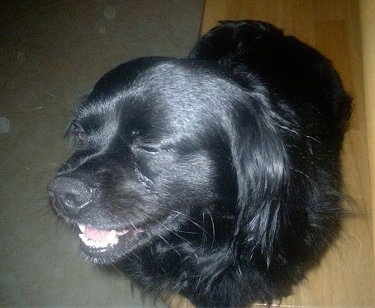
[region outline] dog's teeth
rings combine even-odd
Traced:
[[[108,236],[108,238],[104,241],[97,241],[87,238],[88,237],[84,234],[79,234],[79,236],[86,246],[92,247],[95,248],[103,248],[116,245],[118,243],[118,239],[117,234],[115,230],[111,230],[111,231]],[[84,227],[82,231],[81,225],[80,227],[81,231],[85,232],[84,231]]]
[[[107,243],[108,242],[112,245],[117,244],[118,242],[117,232],[115,230],[111,230],[111,231],[107,239]]]
[[[84,233],[86,229],[86,227],[84,225],[80,224],[78,224],[78,226],[81,232]]]
[[[89,239],[83,234],[79,234],[79,236],[84,243],[88,246],[90,246],[89,243]]]

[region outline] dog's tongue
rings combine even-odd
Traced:
[[[86,227],[84,233],[84,234],[87,238],[98,242],[102,242],[107,241],[110,236],[111,231],[106,230],[102,230]]]
[[[113,230],[115,229],[110,230],[98,229],[87,226],[81,224],[77,224],[82,233],[79,236],[85,245],[91,247],[98,248],[102,248],[116,245],[120,239],[117,237],[127,234],[130,230],[124,229],[119,231]],[[138,232],[134,232],[134,234],[142,232],[138,230]]]
[[[99,248],[103,248],[116,245],[118,242],[118,235],[126,234],[127,230],[119,232],[113,229],[111,230],[106,230],[98,229],[86,226],[79,224],[78,226],[82,233],[79,236],[85,245],[90,247]]]

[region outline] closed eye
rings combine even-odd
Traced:
[[[77,122],[72,122],[71,125],[70,130],[70,134],[78,145],[82,145],[86,140],[86,133],[83,127]]]
[[[135,143],[131,148],[135,154],[138,152],[154,155],[156,154],[169,152],[173,152],[173,146],[170,144],[163,144],[149,143],[137,142],[139,143]]]
[[[173,147],[171,144],[160,144],[146,143],[138,142],[140,143],[136,143],[132,146],[132,150],[135,152],[142,152],[150,154],[155,154],[169,152],[167,153],[174,152]]]
[[[137,144],[136,149],[152,154],[157,154],[161,150],[158,146],[150,145],[138,145]]]

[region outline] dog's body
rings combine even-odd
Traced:
[[[249,21],[235,23],[229,22],[214,29],[200,40],[187,59],[143,58],[123,64],[106,74],[76,111],[68,132],[77,142],[74,154],[63,166],[49,186],[51,202],[58,214],[71,224],[79,226],[83,233],[81,247],[85,256],[97,263],[114,263],[139,285],[153,292],[167,291],[181,293],[199,306],[241,306],[257,301],[268,302],[289,295],[293,286],[303,278],[305,271],[319,259],[336,235],[340,224],[340,197],[339,154],[350,111],[350,100],[344,92],[339,78],[329,62],[316,51],[268,24]]]

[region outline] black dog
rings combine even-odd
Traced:
[[[164,291],[182,293],[198,306],[241,306],[258,301],[269,303],[290,294],[293,286],[303,278],[306,270],[316,263],[334,239],[339,229],[341,208],[339,153],[350,113],[350,99],[345,93],[339,78],[329,61],[313,49],[266,23],[250,21],[224,23],[204,36],[186,59],[153,57],[138,59],[121,65],[104,75],[76,110],[67,133],[76,143],[74,154],[61,168],[49,187],[51,203],[57,214],[70,224],[79,226],[83,254],[95,263],[114,264],[146,290],[158,293]]]

